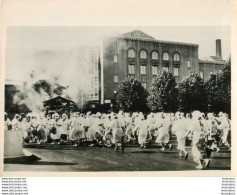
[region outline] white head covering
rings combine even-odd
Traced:
[[[193,111],[192,113],[192,117],[197,119],[201,117],[201,115],[200,111]]]
[[[213,113],[208,113],[207,115],[208,119],[213,119],[214,116]]]
[[[101,117],[101,113],[99,112],[97,112],[96,115],[96,117]]]
[[[64,113],[62,116],[64,119],[64,117],[67,118],[67,114]]]
[[[219,114],[219,117],[222,117],[223,113],[224,112],[219,112],[218,116]]]
[[[129,117],[129,113],[125,112],[127,113],[124,113],[125,117]]]
[[[175,113],[175,117],[178,118],[180,117],[180,112],[179,111]]]
[[[186,116],[187,119],[190,119],[190,117],[191,119],[190,114],[187,113]]]

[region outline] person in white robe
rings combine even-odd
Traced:
[[[11,130],[12,127],[10,119],[7,117],[7,113],[5,111],[4,116],[4,129],[5,131],[10,130]]]
[[[37,131],[38,129],[37,138],[37,142],[38,144],[45,143],[47,142],[47,138],[46,123],[46,118],[42,115],[44,114],[39,114],[37,118],[37,120],[39,125]]]
[[[177,142],[178,144],[177,149],[180,150],[179,154],[180,158],[185,157],[183,158],[188,159],[188,152],[186,150],[186,139],[191,132],[191,131],[188,127],[189,122],[190,124],[190,119],[182,118],[180,118],[175,121],[173,126],[172,131],[177,137]]]
[[[50,139],[51,137],[52,141],[51,144],[55,144],[56,142],[60,143],[60,139],[61,133],[59,130],[60,125],[59,122],[59,115],[60,114],[56,113],[54,114],[53,114],[51,122]]]
[[[48,114],[45,120],[45,130],[47,138],[47,142],[49,142],[50,138],[51,123],[51,121],[52,119],[50,114]]]
[[[193,136],[192,153],[194,162],[198,163],[197,169],[202,169],[203,167],[203,162],[204,162],[206,167],[209,166],[210,160],[208,159],[206,159],[205,148],[205,137],[203,125],[201,121],[201,113],[198,111],[194,111],[192,114],[192,120],[189,127],[187,127],[193,131]]]
[[[31,125],[31,132],[33,136],[32,135],[32,139],[31,142],[36,143],[37,141],[38,132],[39,122],[37,120],[37,114],[35,113],[33,113],[31,119],[30,123]]]
[[[26,117],[25,116],[22,120],[22,121],[19,128],[23,133],[23,139],[25,143],[29,143],[32,137],[31,130],[31,124],[28,122]]]
[[[156,126],[158,130],[157,131],[157,137],[155,142],[161,145],[162,146],[161,150],[163,151],[168,146],[171,151],[172,148],[172,144],[169,144],[170,135],[169,133],[171,124],[171,120],[170,117],[166,117],[165,119],[163,113],[159,113],[161,114],[158,114],[158,118],[156,122]]]
[[[125,113],[124,116],[125,114],[125,128],[126,126],[125,134],[126,138],[124,139],[128,142],[131,142],[129,141],[134,142],[136,140],[132,132],[133,128],[134,128],[133,121],[132,117],[130,117],[129,113]]]
[[[13,119],[11,123],[12,123],[12,130],[18,130],[19,129],[20,121],[19,122],[20,117],[19,114],[16,114]]]
[[[222,133],[221,140],[223,145],[224,144],[226,146],[230,147],[230,144],[228,140],[228,136],[230,131],[230,125],[227,114],[223,113],[220,118],[220,120],[219,118],[220,123],[217,127]]]
[[[112,116],[111,114],[111,121],[109,125],[109,128],[112,132],[113,140],[112,138],[112,143],[115,144],[115,151],[119,150],[118,149],[118,147],[121,143],[122,148],[122,152],[124,150],[122,140],[123,142],[123,137],[124,133],[122,129],[122,125],[120,124],[117,116],[113,114]]]
[[[88,130],[88,140],[93,142],[88,146],[95,146],[99,144],[103,137],[102,132],[102,126],[101,113],[97,112],[99,113],[96,113],[96,115],[92,115],[92,117],[90,123],[91,124]]]
[[[210,146],[210,149],[215,150],[217,151],[215,152],[219,152],[220,149],[219,149],[217,141],[217,123],[214,119],[214,117],[213,113],[208,113],[207,115],[206,126],[207,124],[208,133],[208,137],[207,141]]]
[[[146,143],[147,143],[152,140],[151,134],[149,130],[149,125],[147,121],[143,119],[145,118],[143,117],[142,117],[139,123],[134,129],[136,129],[138,133],[137,132],[138,136],[138,143],[140,144],[140,148],[146,148]]]
[[[85,134],[83,124],[84,126],[83,122],[83,118],[78,114],[80,113],[75,113],[72,118],[71,128],[70,132],[69,139],[74,142],[74,146],[78,146],[82,143],[82,139],[86,138],[85,137]]]

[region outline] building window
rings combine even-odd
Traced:
[[[163,55],[163,60],[167,60],[168,62],[169,58],[169,54],[166,52],[164,52]]]
[[[158,73],[158,66],[152,66],[152,75],[157,75]]]
[[[189,59],[187,62],[187,67],[190,68],[191,68],[191,61]]]
[[[145,90],[147,88],[147,84],[145,83],[141,83]]]
[[[145,50],[142,50],[140,53],[140,58],[142,59],[146,59],[147,58],[147,54]]]
[[[135,53],[133,49],[130,49],[128,52],[128,57],[131,58],[135,58]]]
[[[169,71],[169,67],[164,67],[164,69],[167,73]]]
[[[174,56],[174,61],[177,61],[175,62],[180,61],[180,57],[178,53],[175,53]]]
[[[119,62],[117,61],[118,59],[117,60],[117,55],[114,55],[114,63],[115,63]]]
[[[153,51],[152,54],[152,60],[158,60],[158,53],[155,51]]]
[[[118,83],[118,76],[116,74],[114,77],[114,83]]]
[[[179,76],[179,68],[174,68],[174,76]]]
[[[128,68],[129,68],[128,72],[130,73],[128,74],[135,74],[135,65],[133,64],[129,64]]]
[[[141,74],[144,75],[146,74],[146,66],[145,65],[141,65]]]
[[[203,80],[204,78],[204,72],[202,71],[200,71],[200,76]]]

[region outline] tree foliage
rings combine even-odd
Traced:
[[[206,92],[207,90],[207,95],[208,111],[212,112],[216,112],[216,113],[221,111],[230,114],[231,100],[231,58],[230,58],[227,63],[221,70],[221,71],[217,73],[211,74],[208,80],[205,84]]]
[[[148,102],[148,106],[151,110],[156,112],[157,111],[169,112],[176,111],[177,107],[177,101],[178,91],[176,87],[176,83],[175,79],[172,74],[165,71],[166,70],[161,70],[155,78],[153,78],[150,89],[149,90]]]
[[[146,111],[147,107],[146,104],[147,100],[146,100],[148,95],[147,92],[138,80],[131,78],[129,78],[127,79],[121,83],[117,92],[116,99],[116,101],[120,109],[131,112],[132,111]]]
[[[57,95],[61,96],[66,88],[66,87],[63,86],[59,84],[55,84],[53,88],[53,93]]]
[[[50,97],[52,94],[52,85],[46,80],[40,80],[38,81],[33,84],[33,88],[35,91],[36,92],[40,95],[43,93],[41,92],[43,92],[49,95]]]
[[[206,111],[206,93],[203,80],[198,75],[194,73],[191,73],[185,77],[178,86],[179,92],[178,100],[179,102],[179,110],[183,111],[184,112],[191,112],[194,110]]]

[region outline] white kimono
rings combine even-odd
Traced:
[[[197,143],[198,143],[201,136],[201,128],[200,123],[198,119],[192,119],[192,120],[188,128],[193,131],[192,149],[192,153],[194,161],[198,163],[199,163],[200,160],[202,156],[200,151],[198,150]]]
[[[157,127],[159,128],[158,131],[158,135],[156,141],[156,143],[168,143],[170,138],[169,131],[171,124],[171,122],[169,118],[164,118],[166,119],[159,119],[157,122]]]
[[[109,124],[110,129],[112,129],[113,140],[111,141],[114,143],[121,143],[121,138],[122,140],[123,133],[122,129],[121,124],[120,124],[118,119],[112,119],[110,125]]]

